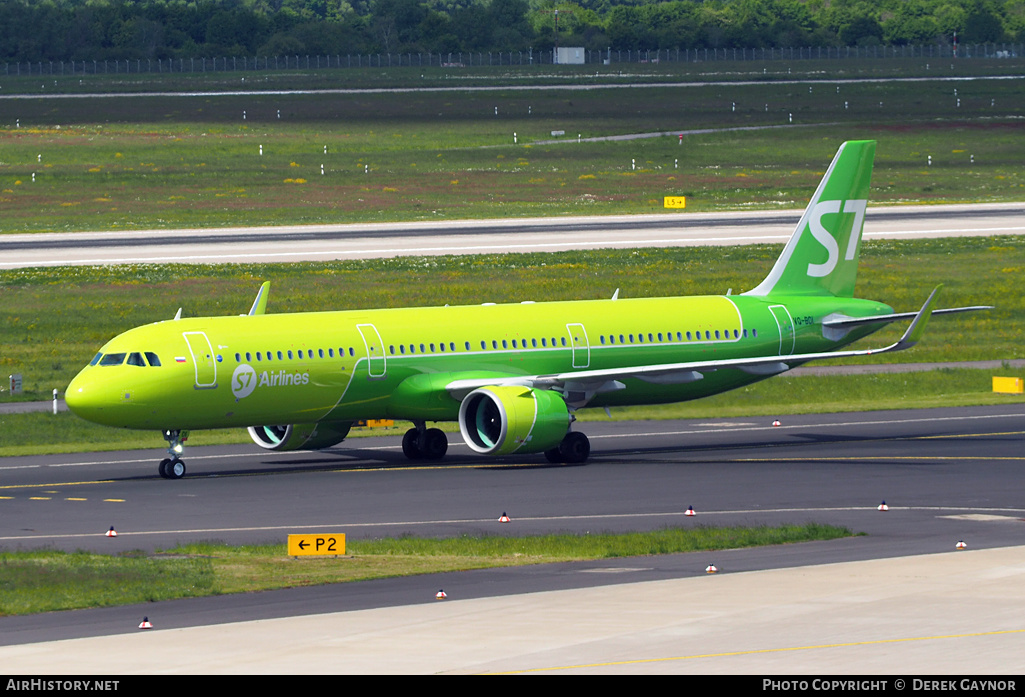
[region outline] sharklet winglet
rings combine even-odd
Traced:
[[[248,314],[250,316],[261,315],[266,314],[266,308],[269,294],[270,280],[262,284],[258,293]]]

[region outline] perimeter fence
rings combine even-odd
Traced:
[[[356,54],[216,57],[212,58],[126,59],[16,62],[4,64],[4,76],[63,76],[105,74],[236,72],[404,67],[466,67],[552,65],[558,63],[556,51],[528,51],[499,52],[391,53]],[[1004,59],[1025,56],[1025,44],[1000,43],[951,46],[935,44],[915,46],[752,48],[720,48],[580,51],[584,65],[610,65],[676,63],[801,61],[812,60],[955,59]]]

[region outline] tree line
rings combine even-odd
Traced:
[[[907,45],[1025,41],[1025,0],[676,0],[662,3],[649,0],[581,0],[572,3],[537,0],[0,0],[0,61],[28,61],[196,58],[209,57],[550,50],[555,45],[584,47],[589,50],[694,49]]]

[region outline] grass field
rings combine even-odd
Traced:
[[[687,195],[689,210],[802,207],[839,143],[856,137],[879,140],[872,202],[947,202],[1023,200],[1025,187],[1020,165],[1025,159],[1025,103],[1020,98],[1020,80],[986,80],[962,82],[767,83],[556,90],[527,90],[282,94],[144,95],[65,99],[0,99],[0,229],[1,233],[593,214],[659,212],[665,195]],[[766,126],[772,130],[710,133],[612,142],[576,142],[578,137]],[[553,145],[551,131],[566,132]]]
[[[48,399],[53,388],[61,390],[107,339],[134,326],[169,318],[182,306],[184,316],[227,315],[246,311],[263,279],[273,282],[268,312],[294,312],[342,309],[602,298],[621,288],[621,298],[737,292],[751,288],[764,277],[780,252],[776,245],[730,247],[576,251],[552,253],[390,259],[296,264],[73,267],[13,270],[0,273],[0,325],[5,328],[0,374],[22,373],[26,399]],[[995,310],[932,321],[924,341],[914,350],[870,359],[902,362],[1009,359],[1023,357],[1020,338],[1025,332],[1025,301],[1016,286],[1025,263],[1025,239],[1013,236],[998,238],[956,238],[916,241],[872,241],[864,243],[857,296],[886,301],[899,311],[916,310],[936,285],[945,284],[940,300],[944,307],[995,303]],[[899,336],[900,327],[890,327],[867,341],[883,346]]]
[[[149,557],[138,552],[115,556],[80,552],[68,553],[51,550],[0,552],[0,616],[150,602],[185,597],[195,597],[449,571],[632,556],[720,550],[840,538],[852,535],[848,529],[811,523],[773,527],[737,528],[692,527],[623,534],[601,533],[582,535],[556,534],[521,538],[485,535],[440,539],[409,538],[348,541],[345,557],[288,557],[282,544],[233,546],[217,543],[196,543],[169,549]]]

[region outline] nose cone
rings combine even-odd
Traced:
[[[111,425],[119,425],[112,421],[113,412],[120,402],[112,391],[109,385],[97,379],[95,371],[87,367],[74,378],[69,385],[65,394],[65,400],[70,410],[79,417],[97,423]]]

